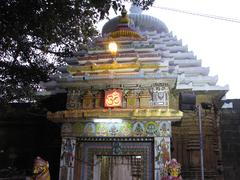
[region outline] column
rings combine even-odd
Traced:
[[[170,147],[171,127],[171,122],[169,121],[163,121],[158,123],[160,124],[159,128],[159,136],[155,137],[154,138],[154,145],[155,163],[155,180],[161,180],[162,177],[167,175],[167,173],[164,167],[165,163],[171,159]]]
[[[59,180],[73,180],[74,176],[74,167],[76,143],[76,139],[72,137],[63,137],[62,140],[61,152],[60,163]]]

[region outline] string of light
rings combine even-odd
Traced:
[[[152,7],[164,10],[176,12],[181,13],[188,14],[192,15],[199,16],[203,17],[208,18],[219,20],[231,22],[238,23],[240,23],[240,19],[237,19],[228,17],[213,15],[201,13],[199,13],[183,10],[172,8],[157,6],[153,5]]]

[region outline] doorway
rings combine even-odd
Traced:
[[[144,165],[143,164],[143,160],[142,156],[137,155],[139,156],[95,156],[94,159],[94,171],[93,180],[123,180],[121,179],[128,180],[142,180],[143,178],[143,169]]]
[[[76,150],[75,173],[75,179],[88,180],[88,179],[99,180],[154,180],[154,143],[153,138],[148,137],[144,138],[137,138],[133,137],[129,138],[105,137],[99,138],[80,138],[77,142]]]

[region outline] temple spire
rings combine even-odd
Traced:
[[[130,20],[129,19],[128,15],[127,14],[127,10],[126,10],[124,5],[123,4],[123,8],[121,12],[121,16],[119,22],[123,24],[128,24]]]

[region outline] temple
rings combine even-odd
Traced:
[[[183,46],[181,40],[179,40],[169,32],[167,26],[157,18],[142,14],[139,8],[132,6],[129,15],[123,7],[121,15],[112,19],[105,24],[102,30],[102,36],[98,38],[89,46],[88,50],[75,53],[73,57],[64,59],[67,65],[59,68],[60,73],[55,74],[50,82],[41,83],[45,89],[44,93],[49,95],[63,93],[67,93],[66,110],[54,112],[48,112],[48,120],[57,123],[61,123],[62,147],[61,151],[59,179],[64,180],[79,179],[83,180],[132,179],[156,180],[164,178],[166,174],[165,164],[174,158],[181,164],[181,176],[185,179],[198,179],[200,175],[200,154],[199,149],[200,143],[197,117],[196,113],[191,111],[183,112],[179,110],[179,93],[184,92],[195,93],[197,105],[203,102],[210,103],[215,107],[228,90],[228,86],[222,87],[216,85],[218,78],[209,76],[209,68],[201,66],[201,60],[197,59],[193,52],[189,52],[187,46]],[[218,115],[217,108],[204,110],[203,119],[205,179],[215,179],[222,176],[218,171],[221,167],[221,149],[219,145],[218,122]],[[116,43],[114,52],[109,50],[109,43]]]

